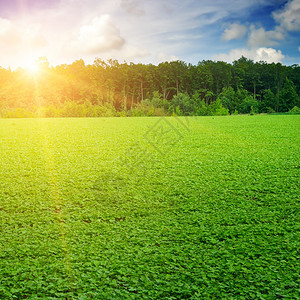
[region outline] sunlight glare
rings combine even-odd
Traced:
[[[35,62],[31,62],[25,65],[25,67],[24,67],[27,72],[32,75],[37,75],[39,72],[39,64],[38,66],[37,62],[33,61]]]

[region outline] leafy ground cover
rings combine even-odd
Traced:
[[[296,115],[274,116],[248,116],[168,118],[35,119],[0,119],[0,299],[217,299],[274,299],[278,298],[299,299],[299,225],[300,117]]]

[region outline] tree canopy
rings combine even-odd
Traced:
[[[299,105],[300,81],[300,65],[285,66],[279,63],[258,62],[242,57],[231,64],[221,61],[203,60],[196,65],[188,64],[182,61],[163,62],[158,65],[147,64],[121,63],[115,60],[104,61],[97,57],[92,65],[86,65],[83,60],[78,60],[73,63],[51,67],[46,57],[41,57],[37,62],[38,71],[33,73],[21,68],[14,70],[0,68],[0,117],[28,117],[43,116],[47,117],[82,116],[94,117],[101,116],[164,115],[172,114],[201,115],[233,113],[266,112],[286,112]]]

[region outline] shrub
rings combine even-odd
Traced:
[[[199,116],[204,116],[211,115],[211,112],[208,106],[205,104],[204,100],[201,100],[200,103],[196,109],[195,114]]]
[[[178,111],[177,111],[179,107],[180,114],[185,115],[193,115],[195,111],[195,107],[193,99],[191,99],[188,95],[183,93],[179,93],[178,95],[174,96],[172,100],[171,99],[170,110],[171,112],[175,112],[178,116],[179,115]]]
[[[221,102],[222,101],[218,99],[209,106],[212,106],[212,114],[218,116],[230,115],[229,114],[229,109],[228,109],[224,107],[223,106]]]
[[[300,114],[300,108],[296,106],[295,106],[287,112],[290,114]]]
[[[13,108],[15,109],[10,109],[5,111],[3,115],[4,118],[31,118],[35,117],[35,114],[30,111],[27,110],[23,108]]]
[[[258,104],[259,112],[265,112],[269,113],[269,110],[273,110],[275,113],[276,105],[276,97],[273,92],[269,89],[268,89],[264,91],[264,95],[262,101],[261,100]]]
[[[256,112],[255,111],[252,105],[251,108],[249,115],[250,114],[251,115],[255,115]]]
[[[246,114],[251,112],[256,113],[258,112],[258,103],[252,96],[248,95],[249,96],[246,96],[240,105],[239,110],[240,113],[242,113]]]
[[[275,113],[275,110],[273,108],[269,107],[268,108],[267,106],[266,111],[268,114]]]
[[[43,116],[48,118],[51,117],[57,117],[59,115],[58,110],[54,105],[51,105],[43,109]]]
[[[230,113],[233,113],[236,107],[237,101],[238,101],[237,98],[236,94],[232,87],[228,87],[228,88],[225,87],[219,95],[218,98],[221,102],[224,107],[228,109]]]

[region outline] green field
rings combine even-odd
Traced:
[[[65,119],[0,119],[0,299],[243,299],[299,299],[299,247],[300,115],[280,116],[261,115],[255,116],[203,117]]]

